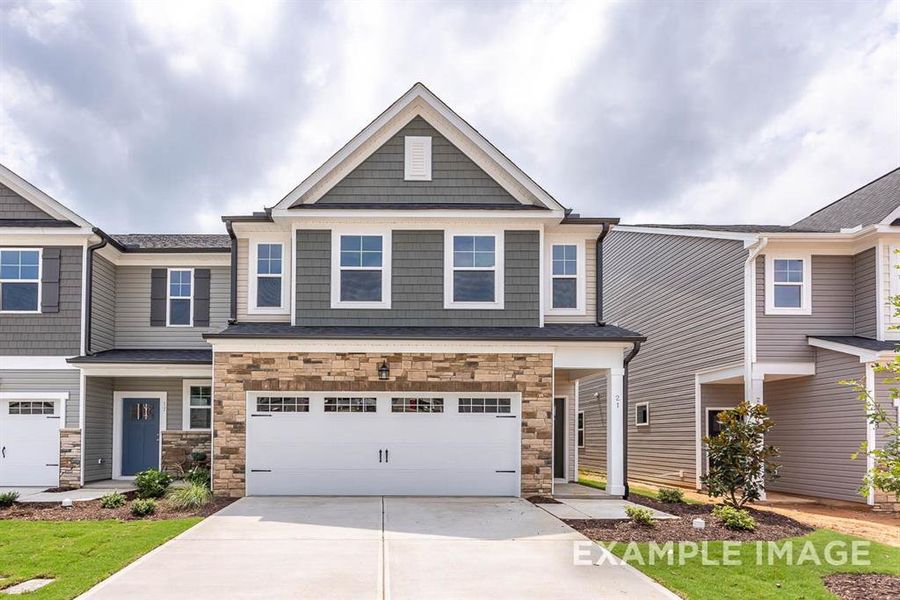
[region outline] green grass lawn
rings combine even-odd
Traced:
[[[68,522],[0,520],[0,577],[7,577],[0,584],[0,588],[36,577],[55,578],[54,582],[39,591],[26,595],[30,600],[66,599],[73,598],[149,551],[182,532],[201,520],[195,518],[154,521],[117,521],[113,520]]]
[[[829,574],[851,572],[900,574],[900,549],[870,542],[868,559],[870,566],[815,564],[796,565],[800,552],[800,546],[795,544],[794,565],[790,566],[785,558],[775,560],[771,566],[764,562],[762,567],[756,564],[756,542],[740,544],[740,566],[704,566],[700,557],[687,559],[682,567],[677,560],[671,566],[660,560],[655,565],[630,563],[663,585],[689,600],[719,599],[725,597],[765,599],[835,599],[822,582],[822,577]],[[799,538],[792,538],[796,542],[812,541],[819,558],[823,557],[825,546],[831,542],[845,542],[848,553],[850,541],[861,539],[826,530],[819,530]],[[723,542],[708,542],[707,560],[720,560],[722,556]],[[612,552],[621,558],[627,550],[623,544],[611,548]],[[648,556],[646,544],[640,544],[645,564]]]

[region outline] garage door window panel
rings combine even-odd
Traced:
[[[309,412],[309,397],[285,397],[259,396],[256,401],[256,409],[258,412],[273,413],[288,413]]]
[[[507,414],[511,412],[511,400],[507,398],[459,398],[458,413],[495,414]]]
[[[9,415],[53,415],[55,412],[54,402],[45,402],[26,401],[22,402],[9,402]]]
[[[444,402],[442,398],[392,398],[392,413],[444,413]]]
[[[326,397],[324,400],[324,412],[329,413],[375,413],[377,406],[375,397]]]

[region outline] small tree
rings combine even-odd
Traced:
[[[722,429],[718,435],[702,438],[707,451],[709,460],[709,472],[700,479],[705,484],[711,497],[725,497],[724,503],[740,509],[748,502],[758,500],[761,495],[764,478],[776,479],[779,465],[771,461],[780,454],[775,447],[765,445],[765,435],[774,425],[767,416],[767,407],[763,405],[753,405],[743,400],[736,408],[722,412],[717,416]]]

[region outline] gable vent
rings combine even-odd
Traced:
[[[432,138],[429,136],[405,136],[404,179],[408,181],[428,181],[432,180],[431,157]]]

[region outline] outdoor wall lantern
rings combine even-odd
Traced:
[[[385,359],[378,368],[378,372],[379,380],[388,380],[390,373],[389,367]]]

